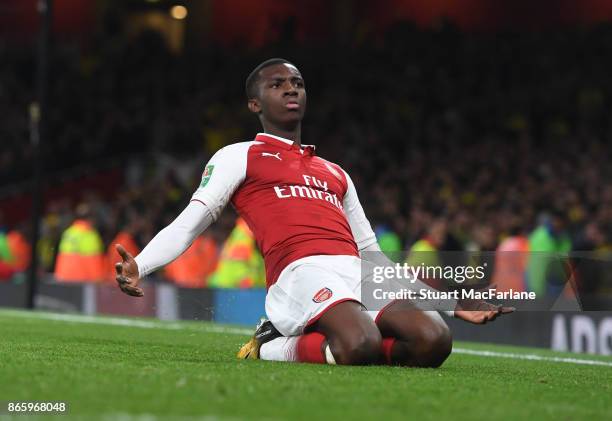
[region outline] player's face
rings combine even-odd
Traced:
[[[306,94],[304,82],[298,69],[287,63],[270,66],[265,68],[260,72],[259,89],[259,98],[250,101],[249,106],[253,112],[261,112],[266,120],[281,125],[296,123],[302,120],[306,106]]]

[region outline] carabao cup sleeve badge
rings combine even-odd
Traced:
[[[207,165],[202,175],[202,180],[200,184],[200,187],[205,187],[210,179],[212,175],[214,167],[214,165]]]

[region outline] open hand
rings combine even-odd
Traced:
[[[116,249],[123,261],[116,263],[115,268],[117,273],[116,280],[122,292],[131,296],[141,297],[145,294],[142,289],[138,287],[139,279],[139,273],[138,266],[132,255],[128,253],[122,245],[117,244]]]
[[[482,300],[466,299],[458,302],[454,313],[455,317],[459,318],[465,321],[476,324],[483,324],[495,320],[498,316],[511,313],[515,311],[515,307],[506,307],[502,305],[495,305]]]

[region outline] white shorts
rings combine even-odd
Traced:
[[[301,335],[304,329],[316,321],[329,309],[335,305],[345,301],[355,301],[361,303],[361,259],[355,256],[337,255],[317,255],[303,258],[295,261],[288,265],[281,273],[276,283],[269,288],[265,305],[267,317],[284,336],[292,336]],[[380,311],[366,311],[375,321]]]

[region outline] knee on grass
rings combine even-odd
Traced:
[[[438,368],[448,357],[452,350],[452,337],[448,327],[445,325],[443,326],[428,327],[419,330],[418,334],[414,341],[414,346],[412,352],[414,362],[417,367],[425,367]]]
[[[360,365],[375,364],[380,360],[380,356],[382,339],[380,335],[364,333],[352,335],[334,342],[331,348],[332,353],[337,364],[346,365]]]

